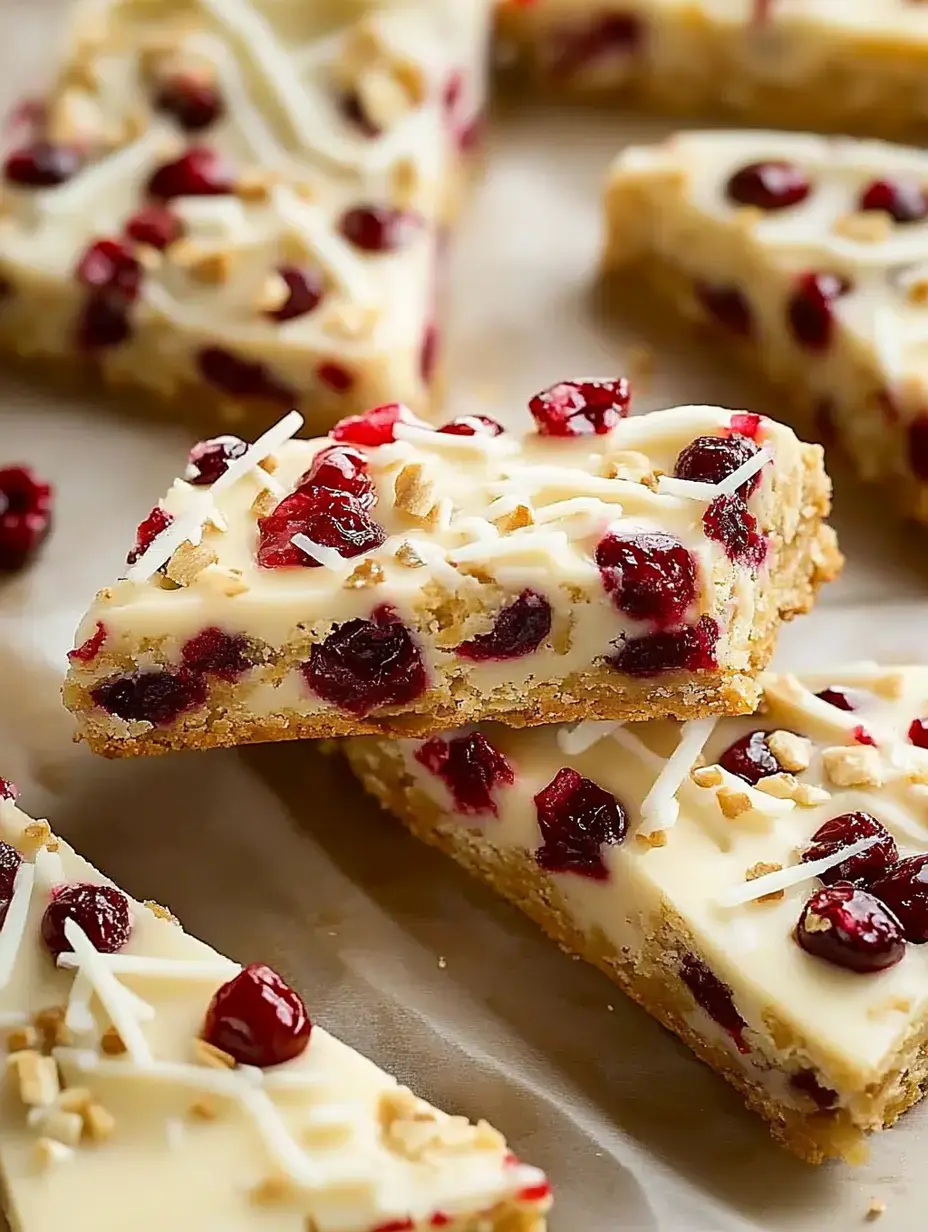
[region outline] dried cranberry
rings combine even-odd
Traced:
[[[259,538],[257,561],[262,568],[277,568],[289,566],[320,567],[320,563],[292,543],[293,535],[301,534],[320,546],[334,549],[342,557],[348,559],[364,554],[382,545],[387,537],[384,529],[367,514],[358,500],[344,492],[320,487],[300,490],[285,498],[270,515],[258,520]]]
[[[751,1050],[742,1036],[747,1025],[735,1006],[732,991],[702,960],[692,954],[685,954],[679,966],[680,977],[702,1009],[731,1036],[740,1052],[747,1053]]]
[[[295,391],[277,378],[259,361],[248,361],[220,347],[206,347],[197,354],[197,365],[202,378],[208,383],[228,394],[242,398],[257,398],[283,405],[292,405],[298,400]]]
[[[856,700],[848,690],[835,686],[829,686],[817,693],[816,697],[837,709],[848,712],[856,711],[858,707]]]
[[[186,132],[200,132],[217,122],[225,114],[225,105],[217,86],[212,82],[192,74],[178,73],[162,84],[153,101],[155,110],[170,117]]]
[[[421,218],[413,212],[386,206],[371,205],[352,208],[345,212],[340,220],[339,229],[343,237],[360,250],[371,253],[392,252],[407,246],[419,232],[421,225]]]
[[[215,150],[206,146],[192,146],[176,159],[161,165],[152,173],[147,185],[148,194],[152,197],[164,201],[187,196],[225,195],[231,193],[235,186],[235,172],[226,159]]]
[[[128,220],[124,229],[127,237],[138,243],[147,245],[159,251],[165,251],[185,233],[183,220],[164,205],[150,204],[140,208]]]
[[[376,502],[376,493],[374,485],[368,474],[368,465],[365,457],[350,447],[336,445],[325,448],[316,454],[310,467],[301,478],[296,487],[296,491],[307,492],[313,489],[326,489],[346,493],[355,499],[362,508],[367,509]]]
[[[747,297],[736,286],[710,284],[698,281],[695,286],[695,296],[707,314],[732,333],[740,337],[748,337],[752,334],[754,327],[753,313]]]
[[[293,1060],[305,1051],[310,1041],[312,1026],[304,1001],[269,966],[253,962],[216,991],[209,1005],[202,1032],[205,1041],[231,1056],[236,1062],[264,1069]]]
[[[6,779],[0,778],[0,800],[8,800],[12,801],[16,799],[18,795],[18,790],[16,786]]]
[[[612,55],[627,55],[637,50],[644,37],[645,29],[639,14],[618,12],[602,14],[583,27],[558,33],[555,51],[550,68],[552,79],[564,79],[573,75],[595,60]]]
[[[871,882],[868,888],[873,895],[890,908],[901,923],[907,940],[920,945],[928,940],[928,855],[922,854],[901,859]],[[870,855],[869,851],[863,855]]]
[[[41,921],[41,932],[44,943],[54,958],[73,949],[65,934],[65,922],[72,919],[81,929],[96,950],[101,953],[115,953],[127,943],[133,930],[128,897],[115,887],[85,883],[67,885],[55,890]]]
[[[82,155],[75,147],[38,140],[12,151],[7,157],[4,166],[4,176],[8,182],[27,187],[55,187],[68,181],[81,169]]]
[[[826,1110],[834,1107],[839,1099],[838,1093],[820,1083],[814,1071],[810,1069],[803,1069],[790,1076],[789,1082],[792,1087],[806,1095],[820,1108]]]
[[[899,962],[905,953],[905,938],[901,924],[887,907],[872,894],[847,883],[841,882],[821,889],[814,893],[803,909],[796,930],[797,943],[807,952],[846,969],[862,973],[883,970]]]
[[[458,646],[457,653],[460,657],[473,661],[502,660],[517,658],[534,652],[550,633],[552,621],[551,605],[545,597],[530,590],[524,590],[514,602],[500,610],[496,617],[492,630]]]
[[[680,623],[696,598],[696,567],[692,555],[676,538],[663,532],[655,531],[626,535],[610,532],[597,545],[595,557],[606,590],[618,610],[635,620],[652,622],[662,629]]]
[[[381,135],[382,129],[368,117],[358,92],[353,89],[342,93],[338,99],[338,107],[345,120],[358,129],[365,136],[373,139]]]
[[[181,656],[184,668],[198,674],[212,674],[231,683],[255,665],[255,649],[253,643],[245,636],[238,634],[231,635],[216,627],[208,627],[187,641],[182,648]]]
[[[914,745],[921,748],[928,748],[928,719],[923,718],[913,720],[908,730],[908,739]]]
[[[834,325],[833,301],[851,290],[851,283],[840,276],[827,272],[809,271],[798,278],[788,302],[787,311],[789,323],[796,340],[808,349],[818,351],[826,350],[830,343]]]
[[[743,435],[736,434],[729,436],[705,436],[697,437],[679,453],[674,466],[674,476],[685,480],[717,485],[751,459],[757,451],[757,446]],[[739,494],[744,500],[754,491],[760,481],[759,471],[737,489]]]
[[[360,446],[377,446],[394,442],[394,430],[397,423],[402,421],[405,408],[401,403],[390,403],[372,409],[363,414],[350,416],[338,421],[329,434],[337,441]]]
[[[463,436],[470,436],[482,434],[494,437],[501,435],[505,430],[502,425],[492,418],[481,415],[470,415],[457,418],[437,429],[439,433]]]
[[[87,663],[92,662],[106,641],[107,633],[106,627],[101,621],[97,621],[94,633],[80,645],[68,652],[68,658],[70,662]]]
[[[0,467],[0,572],[15,572],[23,568],[44,542],[51,528],[53,491],[50,485],[40,480],[30,468],[23,466]]]
[[[865,812],[852,812],[827,820],[812,836],[812,845],[802,853],[802,862],[808,862],[832,856],[859,840],[876,836],[878,841],[866,850],[845,860],[819,875],[819,879],[827,885],[840,881],[866,885],[887,870],[899,858],[894,838],[877,819]]]
[[[267,316],[278,322],[285,322],[309,314],[319,305],[325,295],[326,285],[321,272],[314,268],[287,265],[278,267],[277,272],[286,284],[288,292],[286,300],[278,307],[268,312]]]
[[[155,540],[174,520],[173,515],[157,505],[137,527],[135,544],[127,556],[126,563],[130,565],[134,564],[151,545]]]
[[[718,760],[720,765],[730,773],[739,777],[751,785],[755,785],[763,778],[780,772],[782,767],[768,745],[769,732],[761,730],[755,730],[733,742],[721,755]]]
[[[351,390],[355,383],[355,376],[349,369],[342,365],[333,361],[326,361],[318,365],[316,369],[316,377],[320,383],[339,394],[344,394]]]
[[[202,677],[186,669],[175,673],[164,671],[141,672],[101,683],[90,690],[94,704],[127,721],[145,721],[157,726],[167,726],[185,712],[203,705],[207,696],[207,687]]]
[[[624,377],[617,380],[595,380],[559,383],[536,395],[529,401],[529,409],[541,435],[564,437],[594,434],[602,435],[611,431],[621,419],[628,415],[630,400],[629,383]]]
[[[373,612],[370,620],[356,619],[337,625],[325,640],[312,648],[309,661],[301,668],[307,683],[317,696],[343,710],[361,717],[383,706],[405,705],[415,700],[426,691],[428,680],[420,650],[413,636],[391,608],[383,604]]]
[[[628,821],[624,808],[614,796],[591,780],[583,777],[573,768],[566,767],[559,770],[552,781],[534,798],[543,844],[534,854],[539,866],[553,872],[572,872],[597,880],[606,880],[610,874],[600,848],[620,844],[626,836]]]
[[[214,484],[227,470],[231,462],[240,457],[247,451],[248,447],[244,441],[234,435],[225,435],[198,442],[190,449],[184,477],[187,482],[197,486],[208,486]]]
[[[735,204],[753,206],[766,211],[782,210],[800,203],[806,199],[811,191],[812,186],[805,172],[796,165],[785,160],[770,160],[745,165],[730,177],[726,186],[726,195]]]
[[[889,214],[896,223],[903,224],[921,221],[928,215],[928,197],[922,185],[914,179],[882,180],[870,181],[861,194],[858,208],[865,211],[882,211]]]
[[[757,521],[739,494],[735,493],[718,497],[710,503],[703,516],[703,528],[708,539],[722,545],[728,558],[733,562],[755,570],[762,564],[767,554],[767,539],[758,529]]]
[[[443,781],[449,789],[459,813],[475,815],[484,813],[499,814],[493,794],[496,788],[514,783],[514,773],[507,759],[478,731],[469,734],[450,738],[434,737],[422,745],[415,754],[416,760]]]
[[[0,840],[0,925],[1,927],[14,891],[16,877],[19,869],[23,862],[21,855],[13,846]],[[4,799],[12,799],[13,795],[5,795],[0,786],[0,802]],[[0,780],[0,785],[4,785],[5,780]]]
[[[907,433],[908,457],[910,466],[914,475],[922,481],[928,482],[928,415],[918,415],[909,423]]]
[[[864,725],[859,725],[854,728],[853,733],[855,743],[877,747],[877,742]]]
[[[107,291],[127,302],[132,302],[138,297],[143,276],[143,268],[124,243],[117,239],[103,238],[94,241],[84,253],[77,267],[76,274],[78,281],[96,291]]]
[[[669,632],[659,632],[635,638],[622,638],[615,653],[607,658],[609,666],[631,677],[647,678],[673,671],[691,672],[714,669],[717,665],[715,654],[719,633],[717,622],[709,616],[702,616],[695,625]]]
[[[743,436],[755,442],[758,440],[764,420],[764,417],[756,413],[739,411],[732,414],[728,431],[732,434]]]
[[[104,293],[90,293],[79,312],[75,332],[75,342],[80,349],[86,351],[96,351],[120,345],[132,335],[127,302]]]

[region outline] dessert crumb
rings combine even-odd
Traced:
[[[868,1221],[873,1222],[886,1212],[886,1204],[883,1200],[876,1198],[871,1198],[866,1215]]]
[[[441,969],[445,969],[447,965],[447,959],[443,956],[439,956],[438,961],[438,967]]]

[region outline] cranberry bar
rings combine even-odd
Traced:
[[[463,155],[474,133],[483,89],[488,0],[418,0],[401,7],[354,0],[310,5],[291,0],[185,0],[166,6],[80,0],[57,81],[42,104],[24,104],[13,118],[0,179],[0,350],[116,386],[143,390],[201,422],[245,422],[259,432],[292,405],[304,406],[321,432],[346,413],[395,396],[424,411],[433,400],[440,345],[436,297],[442,234],[462,182]]]
[[[350,740],[347,757],[369,790],[418,836],[443,849],[519,906],[566,950],[595,964],[738,1089],[784,1145],[810,1163],[833,1157],[860,1159],[866,1134],[888,1126],[921,1097],[928,1075],[928,872],[928,668],[892,669],[867,664],[803,678],[787,675],[765,677],[761,710],[751,717],[626,725],[596,721],[520,732],[491,724],[425,740]]]
[[[922,85],[928,66],[928,14],[917,0],[671,0],[498,0],[498,23],[506,59],[519,70],[519,77],[543,89],[588,98],[618,97],[674,114],[717,114],[760,123],[897,138],[921,137],[928,129],[928,99]]]
[[[0,778],[0,876],[5,907],[0,935],[0,1028],[6,1041],[6,1091],[0,1112],[0,1163],[4,1174],[3,1206],[16,1232],[45,1232],[62,1224],[107,1232],[197,1228],[203,1232],[414,1232],[440,1228],[455,1232],[544,1232],[551,1191],[543,1173],[517,1160],[491,1125],[441,1113],[311,1021],[303,1000],[272,968],[257,962],[241,967],[182,930],[176,919],[156,904],[134,902],[53,834],[45,821],[33,821],[15,806],[13,787]]]
[[[435,429],[395,402],[340,422],[326,439],[287,441],[301,418],[294,412],[252,447],[228,436],[196,445],[184,476],[139,527],[125,580],[99,594],[78,632],[64,695],[92,749],[113,756],[261,741],[371,733],[427,734],[489,717],[517,725],[596,717],[630,719],[749,711],[757,700],[757,674],[769,658],[781,620],[810,607],[816,589],[841,563],[832,530],[823,523],[831,494],[819,447],[803,445],[788,428],[755,415],[708,407],[681,407],[628,419],[629,386],[623,379],[561,383],[531,398],[532,431],[516,434],[485,415],[464,416]]]

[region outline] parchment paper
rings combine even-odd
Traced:
[[[838,1232],[863,1224],[871,1196],[888,1204],[879,1232],[923,1229],[928,1191],[928,1108],[918,1108],[874,1143],[868,1166],[808,1168],[779,1150],[726,1086],[596,972],[560,954],[522,917],[376,811],[337,760],[322,758],[307,744],[109,764],[74,746],[57,691],[76,622],[96,588],[117,576],[135,525],[179,470],[190,433],[48,394],[7,376],[0,379],[0,462],[28,461],[57,487],[57,526],[38,565],[0,586],[0,770],[19,782],[29,811],[51,816],[57,829],[133,894],[167,903],[192,930],[244,961],[261,958],[279,967],[305,994],[313,1017],[449,1110],[488,1117],[505,1131],[520,1155],[549,1169],[558,1195],[553,1231],[787,1229]],[[627,303],[619,319],[599,313],[589,287],[599,241],[599,188],[608,159],[624,142],[662,136],[662,123],[526,106],[493,120],[485,175],[466,218],[456,253],[449,347],[452,409],[522,413],[528,395],[562,377],[622,370],[631,346],[646,340],[659,356],[653,386],[636,399],[638,409],[704,400],[776,413],[776,406],[712,349],[687,342],[645,304]],[[777,662],[789,666],[866,657],[924,662],[926,653],[924,542],[884,516],[880,503],[832,465],[838,484],[837,525],[850,562],[844,579],[826,591],[815,614],[785,632]],[[64,0],[0,0],[0,104],[36,87],[55,42]]]

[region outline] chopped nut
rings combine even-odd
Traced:
[[[833,783],[841,787],[860,786],[880,786],[883,782],[883,774],[880,753],[875,747],[867,745],[839,746],[824,749],[822,755],[823,764],[827,774]]]
[[[59,1045],[66,1045],[69,1041],[69,1034],[65,1025],[66,1011],[65,1006],[53,1006],[36,1012],[33,1016],[32,1022],[42,1038],[43,1044],[46,1049]]]
[[[635,836],[637,844],[650,849],[664,847],[667,843],[667,834],[665,830],[656,830],[645,834],[638,832]]]
[[[199,582],[201,586],[205,585],[229,598],[248,592],[250,587],[244,580],[244,575],[241,569],[216,565],[211,565],[199,575]]]
[[[528,505],[520,503],[514,509],[494,520],[494,523],[501,534],[507,534],[519,529],[533,525],[534,521],[532,510]]]
[[[346,588],[355,589],[369,588],[383,583],[385,577],[383,569],[376,561],[366,559],[359,564],[343,584]]]
[[[245,201],[260,203],[269,201],[277,177],[269,170],[251,170],[240,173],[236,180],[233,190],[236,196]]]
[[[127,1050],[121,1036],[116,1028],[112,1025],[103,1032],[101,1039],[101,1049],[105,1055],[114,1056],[124,1054]]]
[[[87,1133],[93,1141],[103,1141],[110,1137],[114,1131],[116,1122],[114,1116],[103,1106],[92,1102],[84,1111],[84,1125]]]
[[[261,313],[272,313],[280,309],[290,296],[290,289],[286,281],[279,273],[275,271],[267,276],[255,301],[255,309]]]
[[[748,205],[743,205],[735,209],[732,214],[732,218],[737,225],[744,229],[751,229],[755,226],[763,219],[765,215],[763,210],[756,206]]]
[[[874,691],[880,695],[890,700],[898,700],[903,696],[905,689],[905,675],[899,671],[889,673],[874,684]]]
[[[778,773],[761,778],[755,786],[758,791],[778,799],[794,799],[800,786],[797,779],[791,774],[785,773]]]
[[[710,766],[693,768],[690,777],[697,786],[704,788],[719,787],[723,781],[723,775],[721,769],[718,765],[712,765]]]
[[[414,204],[420,185],[420,177],[417,165],[412,158],[401,158],[395,163],[392,174],[392,204],[399,208],[408,208]]]
[[[163,906],[152,900],[144,900],[143,904],[154,916],[160,920],[174,924],[179,925],[180,921],[170,910]]]
[[[805,784],[799,783],[792,797],[797,805],[804,807],[813,807],[825,802],[831,798],[830,793],[824,788],[811,784]]]
[[[777,863],[758,862],[746,870],[745,877],[747,881],[755,880],[767,874],[780,871],[783,866]],[[785,891],[781,889],[772,891],[757,898],[754,902],[767,902],[781,900],[785,895]]]
[[[734,819],[753,808],[750,797],[745,793],[722,787],[715,795],[724,816],[729,819]]]
[[[56,1164],[68,1161],[74,1156],[74,1149],[51,1138],[41,1137],[36,1140],[34,1150],[38,1162],[44,1169]]]
[[[64,1111],[84,1114],[91,1103],[91,1091],[87,1088],[76,1087],[63,1089],[57,1102],[59,1108]]]
[[[376,306],[340,303],[333,305],[326,313],[321,323],[324,331],[331,336],[351,340],[366,337],[371,333],[379,318],[380,313]]]
[[[291,1198],[295,1192],[293,1184],[287,1177],[280,1175],[272,1175],[265,1178],[254,1186],[249,1192],[249,1199],[257,1205],[272,1205],[284,1202]]]
[[[196,1119],[207,1121],[211,1121],[216,1119],[218,1114],[214,1103],[204,1098],[193,1101],[189,1107],[189,1114]]]
[[[278,497],[268,489],[264,487],[256,496],[252,503],[250,510],[251,514],[257,518],[263,518],[269,515],[278,504]]]
[[[843,215],[837,219],[832,228],[834,234],[862,243],[882,243],[893,233],[892,220],[889,214],[880,210],[864,210]]]
[[[426,562],[417,554],[413,546],[408,541],[404,541],[398,547],[395,552],[394,557],[400,565],[410,568],[417,568],[424,567]]]
[[[414,1118],[423,1109],[431,1111],[425,1103],[419,1099],[406,1087],[398,1086],[382,1093],[378,1103],[378,1120],[383,1128],[387,1129],[398,1119],[407,1119]]]
[[[767,740],[768,747],[784,771],[799,772],[808,768],[811,763],[812,741],[788,731],[778,730],[770,734]]]
[[[649,458],[644,454],[638,451],[628,450],[619,450],[606,456],[603,460],[602,472],[605,478],[620,478],[639,483],[652,474],[652,466]]]
[[[826,932],[832,929],[832,923],[828,918],[820,915],[812,911],[808,911],[804,916],[803,925],[805,931],[812,933]]]
[[[356,92],[364,116],[376,127],[383,130],[391,127],[412,109],[414,100],[398,76],[388,71],[373,69],[363,75],[357,83]]]
[[[218,557],[214,551],[204,544],[193,546],[188,540],[178,546],[166,566],[167,578],[181,586],[190,586],[205,568],[218,562]]]
[[[134,254],[139,263],[149,272],[159,269],[164,262],[163,253],[149,244],[137,242],[134,250]]]
[[[84,1125],[83,1117],[77,1112],[65,1111],[57,1108],[49,1110],[42,1118],[41,1125],[44,1135],[59,1142],[72,1146],[78,1145],[82,1136]]]
[[[60,1092],[57,1064],[52,1057],[43,1055],[35,1050],[31,1049],[10,1054],[7,1059],[7,1067],[16,1070],[20,1096],[25,1105],[33,1107],[43,1107],[52,1104]]]
[[[909,283],[906,289],[906,295],[908,300],[913,304],[922,305],[928,303],[928,279],[919,278]]]
[[[231,1055],[203,1039],[197,1038],[194,1042],[194,1051],[197,1062],[202,1065],[216,1069],[232,1069],[236,1068],[237,1063]]]
[[[40,848],[45,846],[48,841],[52,836],[52,832],[47,822],[43,820],[36,820],[26,825],[23,831],[23,840],[20,844],[20,851],[27,859],[32,859]]]
[[[232,262],[232,254],[224,251],[206,253],[198,259],[190,262],[186,265],[188,274],[197,281],[207,285],[220,285],[228,281],[231,272]],[[172,246],[172,258],[174,255],[174,247]]]
[[[885,1213],[887,1206],[883,1200],[874,1197],[870,1199],[866,1215],[866,1219],[872,1222],[879,1218]]]
[[[394,487],[395,507],[413,517],[426,517],[433,507],[435,486],[433,481],[426,476],[423,463],[409,463],[402,468],[396,478]]]
[[[10,1053],[38,1049],[40,1042],[40,1036],[35,1027],[31,1026],[11,1030],[7,1036],[7,1048]]]

